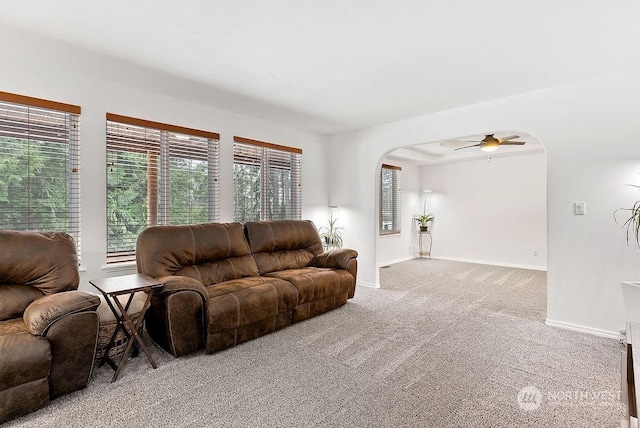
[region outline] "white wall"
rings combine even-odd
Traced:
[[[326,151],[327,137],[290,128],[285,126],[157,93],[128,86],[99,77],[110,72],[123,75],[142,72],[128,63],[103,61],[90,64],[85,56],[75,54],[64,46],[58,46],[49,41],[41,45],[28,38],[12,38],[11,43],[0,43],[0,73],[1,91],[47,99],[81,106],[81,237],[82,265],[81,289],[96,291],[87,283],[90,279],[135,272],[135,265],[122,269],[104,269],[106,257],[106,178],[105,112],[109,112],[220,133],[221,178],[221,221],[233,221],[233,182],[232,175],[233,153],[233,136],[237,135],[303,149],[302,161],[303,167],[302,188],[303,200],[303,218],[312,219],[320,226],[328,216],[327,158]],[[174,85],[166,92],[179,92],[180,81],[151,73],[144,69],[146,80],[160,79],[164,85]],[[8,36],[0,30],[0,38]]]
[[[498,152],[490,158],[422,167],[422,187],[431,189],[431,210],[437,216],[432,228],[434,243],[432,257],[456,260],[546,270],[547,263],[546,157],[543,153],[500,157]]]
[[[324,145],[325,137],[177,98],[180,93],[193,93],[199,86],[114,60],[74,54],[50,39],[22,37],[14,32],[0,29],[1,90],[82,105],[82,220],[83,282],[102,275],[105,255],[105,179],[104,116],[107,111],[221,133],[223,221],[231,218],[231,149],[234,134],[303,148],[303,216],[322,223],[328,215],[327,203],[339,204],[341,221],[345,228],[345,246],[359,250],[359,283],[378,285],[377,252],[376,189],[378,168],[382,157],[393,148],[469,135],[518,130],[534,135],[542,141],[547,150],[548,204],[548,322],[604,334],[614,334],[625,325],[619,281],[640,278],[640,252],[626,245],[624,234],[613,221],[612,212],[618,207],[631,205],[637,198],[637,192],[623,184],[640,182],[640,145],[637,140],[637,125],[640,114],[640,70],[634,70],[382,125],[332,137],[329,143],[331,154],[330,163]],[[572,210],[574,201],[587,202],[587,216],[574,216]],[[136,81],[140,87],[155,86],[155,90],[142,90],[116,83],[121,77]]]
[[[612,214],[616,208],[631,205],[639,195],[623,183],[640,182],[640,145],[637,138],[637,125],[640,114],[640,69],[624,72],[443,112],[386,124],[332,137],[330,143],[334,158],[342,157],[346,162],[334,166],[330,175],[330,194],[337,204],[350,206],[349,228],[354,232],[348,244],[359,251],[359,280],[361,284],[378,285],[376,249],[380,244],[376,237],[375,192],[376,174],[381,158],[393,148],[471,135],[517,130],[536,136],[544,145],[547,151],[548,261],[548,323],[612,336],[625,327],[620,281],[640,278],[640,251],[626,245],[624,234],[614,222]],[[573,216],[573,204],[583,200],[587,205],[587,216]]]
[[[420,168],[409,163],[392,160],[385,160],[383,163],[401,167],[401,232],[397,234],[379,235],[379,243],[377,255],[377,260],[378,266],[381,266],[406,260],[416,257],[418,252],[417,229],[416,223],[413,219],[414,214],[421,214],[423,205],[422,200],[422,192],[420,188]]]

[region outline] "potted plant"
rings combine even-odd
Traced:
[[[626,321],[640,323],[640,282],[628,281],[622,281],[622,289],[626,315]],[[636,246],[640,249],[640,199],[633,204],[632,208],[620,208],[614,212],[614,220],[615,214],[621,211],[626,211],[630,214],[623,224],[623,228],[626,228],[627,245],[629,242],[630,233],[635,237]],[[630,184],[630,186],[640,189],[640,186]]]
[[[333,219],[333,213],[331,211],[329,221],[329,227],[323,227],[325,226],[319,228],[319,234],[324,246],[325,250],[337,249],[342,248],[343,244],[343,239],[341,233],[342,227],[336,227],[337,218]]]
[[[620,211],[627,211],[630,213],[629,216],[623,224],[623,228],[626,228],[627,236],[627,244],[629,241],[629,237],[630,233],[634,233],[636,244],[640,249],[640,199],[633,204],[632,208],[620,208],[614,212],[614,218],[616,213]],[[640,186],[630,184],[630,186],[640,189]]]
[[[429,223],[433,221],[435,219],[434,218],[433,214],[424,214],[416,216],[414,218],[417,222],[421,232],[428,232],[429,230]]]

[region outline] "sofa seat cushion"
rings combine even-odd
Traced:
[[[30,334],[21,319],[14,319],[0,322],[0,358],[2,369],[0,373],[0,391],[8,389],[39,379],[47,378],[50,372],[51,362],[51,355],[50,344],[46,338],[35,336]]]
[[[291,283],[295,286],[299,293],[299,304],[323,300],[334,296],[341,295],[348,292],[353,282],[353,277],[346,271],[326,268],[306,267],[307,268],[285,270],[266,274],[266,276],[282,279]]]
[[[207,318],[208,317],[207,333],[211,334],[231,330],[263,320],[272,318],[283,312],[291,312],[298,303],[298,293],[296,289],[291,283],[277,278],[261,277],[251,277],[232,280],[208,286]]]
[[[27,327],[24,322],[22,317],[16,318],[0,321],[0,337],[4,336],[17,334],[24,333],[30,334]]]

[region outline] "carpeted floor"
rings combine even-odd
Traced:
[[[129,360],[117,382],[109,384],[113,372],[106,366],[96,370],[88,388],[53,401],[50,406],[5,425],[12,427],[429,427],[617,427],[625,412],[620,400],[620,344],[616,341],[544,326],[546,303],[546,276],[545,272],[435,260],[417,259],[381,269],[381,290],[360,287],[346,306],[237,347],[212,355],[197,353],[177,360],[152,346],[159,367],[154,371],[142,356]]]

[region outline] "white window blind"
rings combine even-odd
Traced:
[[[75,239],[78,255],[80,255],[80,192],[79,169],[79,116],[81,109],[77,106],[8,93],[0,92],[0,228],[29,231],[56,231],[69,233]]]
[[[379,217],[379,230],[380,234],[401,233],[401,182],[400,177],[401,171],[400,167],[383,164],[381,169],[380,186]]]
[[[164,224],[193,224],[219,220],[219,176],[218,134],[122,116],[108,113],[107,121],[107,264],[135,260],[135,251],[137,236],[146,226]]]
[[[258,141],[236,136],[234,140],[234,219],[240,222],[264,220],[301,219],[301,160],[302,150],[294,148]]]

